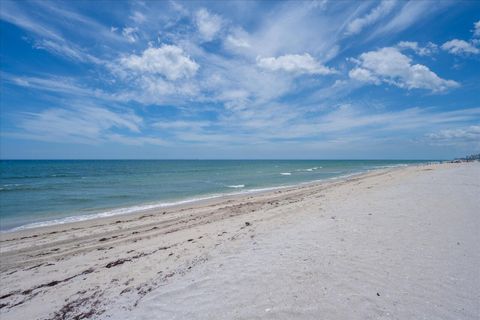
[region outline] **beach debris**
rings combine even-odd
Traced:
[[[44,265],[44,263],[40,263],[40,264],[35,265],[31,267],[24,269],[23,271],[31,270],[39,267],[43,265]]]
[[[19,290],[6,294],[0,297],[0,299],[4,299],[10,297],[10,296],[19,294],[26,295],[30,295],[34,292],[33,291],[47,287],[52,287],[57,285],[58,284],[69,281],[73,279],[82,275],[85,275],[93,272],[94,271],[93,267],[88,269],[80,273],[64,279],[51,281],[47,283],[41,284],[31,288],[23,291],[19,291]],[[28,299],[32,297],[27,297],[27,298],[21,301],[14,305],[11,305],[10,308],[21,304],[28,300]],[[34,293],[34,295],[38,294],[39,293]]]
[[[106,311],[102,308],[100,308],[101,304],[101,296],[104,294],[99,291],[97,291],[92,294],[88,296],[77,299],[70,302],[63,306],[59,311],[55,312],[51,319],[57,320],[64,319],[89,319],[96,315],[101,314]]]
[[[376,295],[379,296],[381,295],[377,292]]]
[[[251,223],[247,221],[246,223],[245,221],[245,226],[250,226],[251,224]]]
[[[119,259],[117,260],[109,263],[104,267],[109,268],[111,268],[115,266],[120,265],[128,261],[131,261],[131,259]]]
[[[132,287],[128,287],[124,289],[120,292],[120,295],[124,294],[131,291],[132,289]]]

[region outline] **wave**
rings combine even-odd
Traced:
[[[295,171],[300,171],[300,172],[304,171],[311,172],[315,170],[317,170],[323,167],[320,166],[319,167],[315,167],[303,169],[298,169]]]
[[[58,188],[55,186],[34,185],[24,184],[4,184],[1,188],[0,186],[0,191],[4,192],[23,191],[37,191],[50,190],[54,190]]]
[[[4,178],[20,180],[27,179],[43,179],[52,178],[71,177],[78,177],[80,176],[76,173],[56,173],[52,174],[48,174],[30,175],[17,175],[19,176],[13,175],[4,177]]]
[[[229,188],[243,188],[246,186],[243,184],[239,184],[241,185],[232,185],[226,186]]]
[[[292,174],[289,172],[282,172],[284,173],[280,173],[280,175],[289,176]]]
[[[4,184],[1,189],[13,189],[23,186],[23,184]]]

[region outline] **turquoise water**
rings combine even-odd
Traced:
[[[0,168],[0,230],[4,231],[20,227],[31,227],[85,219],[98,216],[107,216],[131,212],[230,193],[251,192],[258,190],[338,177],[378,168],[419,163],[424,161],[370,161],[297,160],[293,161],[281,160],[252,160],[248,161],[206,160],[75,160],[36,161],[2,160]]]

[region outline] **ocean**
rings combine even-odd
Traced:
[[[154,208],[158,208],[231,194],[254,192],[319,180],[338,178],[375,169],[416,164],[428,161],[332,160],[0,160],[0,230],[4,231],[41,226],[122,214]]]

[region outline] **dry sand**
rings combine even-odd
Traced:
[[[9,319],[321,319],[480,319],[480,163],[430,165],[377,171],[343,181],[319,183],[259,194],[225,198],[170,209],[1,234],[0,319]]]

